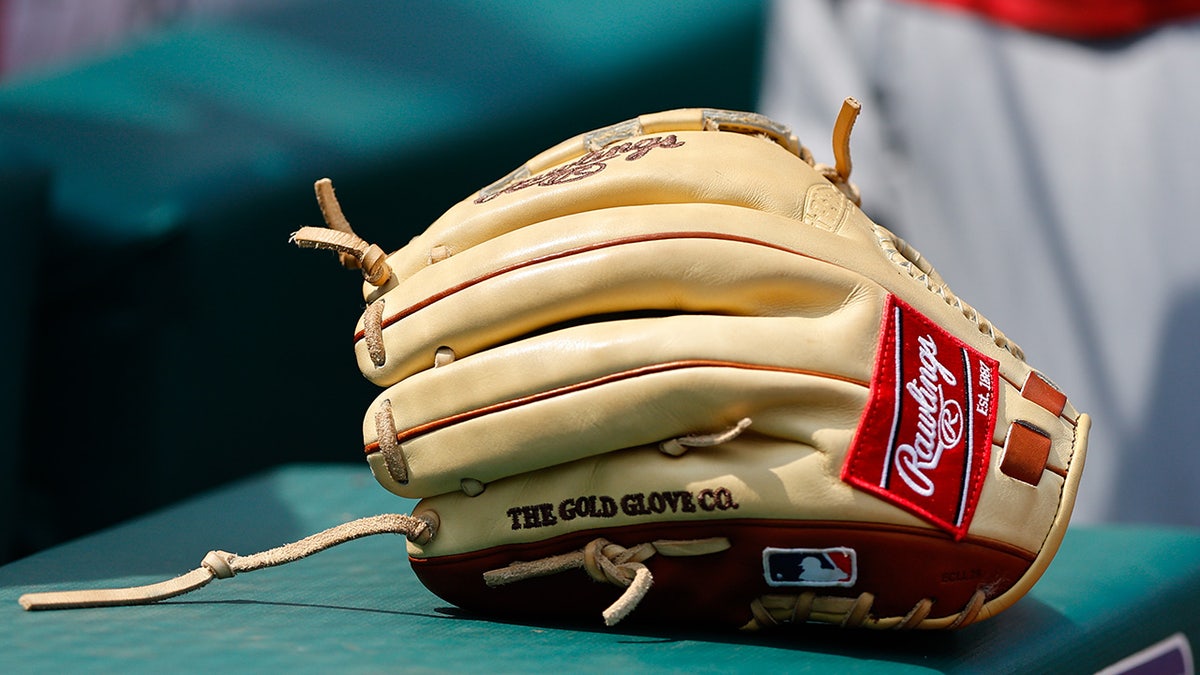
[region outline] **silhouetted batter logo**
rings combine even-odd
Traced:
[[[843,547],[816,549],[789,549],[767,547],[763,552],[764,577],[768,585],[778,587],[852,587],[857,579],[857,563],[854,549]]]

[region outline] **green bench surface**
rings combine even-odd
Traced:
[[[125,586],[155,582],[195,568],[208,549],[254,553],[354,518],[384,512],[408,512],[415,502],[394,497],[377,485],[364,465],[289,465],[243,480],[119,526],[0,567],[0,672],[52,671],[193,672],[299,671],[676,672],[1092,672],[1179,632],[1191,641],[1200,637],[1200,532],[1122,527],[1081,527],[1070,530],[1057,558],[1031,594],[994,619],[950,633],[849,631],[817,625],[765,633],[701,632],[671,626],[603,628],[602,622],[567,626],[495,621],[456,609],[425,590],[409,569],[402,537],[384,535],[351,542],[292,564],[218,580],[191,594],[148,606],[25,613],[16,602],[21,593],[64,588]]]

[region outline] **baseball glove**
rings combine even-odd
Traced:
[[[246,570],[278,564],[348,539],[382,531],[405,532],[412,569],[430,590],[454,604],[481,612],[547,618],[713,623],[750,629],[810,621],[876,628],[957,628],[996,614],[1024,595],[1045,570],[1065,533],[1080,477],[1090,423],[1047,378],[1027,365],[1019,348],[953,292],[913,248],[863,214],[850,178],[849,135],[859,107],[849,98],[834,126],[834,165],[820,165],[786,128],[756,114],[694,109],[647,115],[565,141],[457,205],[391,256],[354,235],[325,179],[316,191],[328,228],[303,228],[292,237],[301,246],[332,249],[365,276],[366,309],[353,338],[359,366],[367,378],[385,389],[369,408],[364,427],[366,459],[379,483],[398,495],[422,499],[411,515],[367,519],[248,558],[214,550],[188,580],[101,596],[72,593],[21,598],[28,609],[155,601]]]
[[[834,128],[834,166],[819,166],[788,129],[756,114],[694,109],[647,115],[565,141],[452,208],[409,244],[389,256],[353,236],[326,180],[316,188],[330,229],[304,228],[293,239],[301,245],[334,248],[366,276],[366,309],[353,340],[363,375],[385,389],[368,410],[364,430],[366,459],[380,484],[400,496],[422,498],[413,515],[439,525],[430,540],[408,545],[412,568],[430,590],[465,609],[542,617],[578,617],[601,611],[610,625],[626,616],[659,621],[699,620],[752,628],[806,620],[881,628],[956,628],[998,613],[1024,595],[1044,571],[1065,533],[1081,472],[1090,423],[1047,378],[1027,365],[1019,348],[952,291],[914,249],[862,213],[850,176],[848,140],[859,106],[849,98]]]

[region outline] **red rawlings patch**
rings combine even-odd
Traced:
[[[970,524],[988,468],[996,414],[999,363],[972,348],[899,299],[890,295],[886,303],[870,396],[842,473],[843,481],[901,507],[952,533],[956,540],[964,537]]]

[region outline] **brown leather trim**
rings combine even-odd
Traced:
[[[669,362],[645,366],[616,373],[497,403],[438,419],[398,432],[397,441],[401,443],[423,434],[486,415],[593,388],[620,381],[653,374],[691,368],[729,368],[813,376],[868,387],[870,382],[838,375],[802,369],[716,360],[695,359]],[[363,447],[367,455],[379,450],[379,442],[375,441]]]
[[[1037,373],[1031,371],[1021,390],[1022,397],[1047,410],[1057,416],[1061,415],[1065,407],[1067,400],[1066,395],[1057,389]]]
[[[652,589],[630,618],[635,621],[663,621],[741,626],[751,619],[750,603],[759,596],[814,591],[827,596],[856,597],[864,591],[875,594],[872,617],[905,616],[923,597],[934,601],[929,617],[951,616],[961,610],[978,588],[986,589],[989,600],[1012,587],[1029,568],[1037,554],[996,541],[973,537],[957,542],[943,532],[914,527],[848,522],[769,520],[730,520],[644,524],[574,533],[535,543],[506,545],[470,553],[432,558],[409,558],[418,577],[433,593],[460,607],[489,614],[599,621],[599,613],[622,593],[618,587],[597,583],[579,569],[490,589],[482,582],[482,574],[519,560],[530,561],[580,549],[597,536],[628,547],[659,539],[683,540],[716,537],[729,538],[732,548],[717,554],[676,558],[655,556],[645,562],[654,576]],[[859,580],[850,588],[780,588],[768,586],[764,578],[762,555],[764,548],[854,548]]]
[[[629,244],[676,239],[700,239],[719,240],[756,245],[809,258],[813,257],[783,246],[747,237],[729,234],[706,232],[666,232],[625,237],[591,244],[533,258],[506,266],[457,284],[441,291],[382,319],[381,326],[385,328],[436,302],[468,288],[504,274],[527,267],[585,253]],[[366,334],[362,329],[354,334],[354,343],[362,340]]]
[[[1004,446],[1004,456],[1000,466],[1001,472],[1010,477],[1034,486],[1039,484],[1043,471],[1047,469],[1047,463],[1051,447],[1051,439],[1047,433],[1024,421],[1017,420],[1010,426]]]

